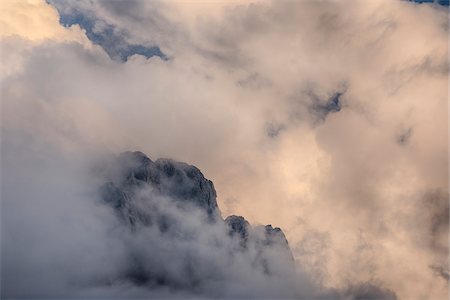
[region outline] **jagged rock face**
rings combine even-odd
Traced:
[[[256,253],[253,264],[260,266],[265,274],[271,275],[284,273],[288,270],[295,271],[293,266],[294,260],[288,242],[282,230],[277,227],[273,228],[272,225],[261,225],[253,227],[244,217],[232,215],[226,218],[225,221],[229,229],[228,234],[238,241],[239,248],[235,251],[253,251]]]
[[[101,189],[104,202],[111,206],[122,221],[130,228],[132,233],[137,236],[149,229],[152,233],[148,233],[148,252],[156,255],[148,256],[147,252],[141,253],[134,253],[130,259],[130,268],[125,271],[126,279],[138,284],[157,283],[186,287],[199,284],[202,280],[195,267],[204,264],[208,265],[202,269],[216,268],[214,263],[196,253],[205,249],[212,254],[222,251],[232,263],[244,260],[248,268],[258,270],[261,274],[270,275],[290,276],[294,271],[294,261],[286,237],[280,228],[269,225],[252,227],[242,216],[230,216],[223,220],[218,207],[213,183],[204,177],[200,170],[193,166],[168,159],[160,159],[153,161],[142,152],[124,152],[108,168],[108,180]],[[155,256],[171,259],[168,255],[175,247],[180,247],[180,253],[195,251],[185,259],[176,256],[176,260],[182,259],[179,263],[181,272],[187,274],[181,281],[178,273],[171,274],[170,263],[153,262]],[[170,245],[171,251],[161,251],[159,247],[166,244]],[[213,275],[207,276],[228,276],[228,271],[218,275],[211,271]]]
[[[266,225],[264,226],[259,226],[259,228],[258,229],[263,231],[264,233],[264,238],[265,236],[264,242],[266,245],[281,244],[288,244],[288,242],[282,230],[278,227],[272,227],[272,225]]]
[[[175,200],[181,205],[192,205],[200,208],[205,211],[211,220],[220,216],[220,212],[216,200],[216,192],[213,183],[204,177],[200,170],[194,166],[168,159],[159,159],[154,162],[144,154],[140,152],[124,152],[117,159],[118,164],[112,177],[112,181],[107,182],[102,188],[102,196],[104,200],[116,209],[123,219],[127,220],[132,226],[138,222],[144,225],[148,225],[152,223],[152,214],[144,211],[139,207],[134,199],[138,196],[140,191],[145,190],[149,197],[168,197]]]
[[[232,235],[236,235],[245,242],[248,238],[249,230],[250,226],[249,222],[245,220],[245,218],[241,216],[231,215],[233,216],[229,216],[225,219],[225,223],[228,225],[229,229],[229,234]]]
[[[285,245],[287,249],[289,249],[288,242],[282,230],[278,227],[272,227],[272,225],[263,225],[252,227],[248,221],[244,217],[240,216],[233,215],[226,218],[225,221],[229,229],[229,233],[231,236],[238,237],[243,243],[241,244],[245,247],[250,236],[257,240],[262,246],[279,245]]]

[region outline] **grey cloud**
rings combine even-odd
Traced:
[[[279,136],[278,135],[282,133],[282,131],[286,130],[286,126],[283,124],[281,124],[272,122],[267,125],[266,130],[267,136],[271,138],[275,138]]]
[[[424,206],[425,222],[424,226],[428,227],[428,236],[423,239],[429,242],[429,245],[434,254],[434,266],[431,267],[434,273],[440,275],[448,284],[449,244],[449,201],[448,194],[446,194],[441,191],[433,191],[425,195],[423,204]],[[437,263],[440,267],[435,268]]]
[[[327,268],[328,252],[332,246],[330,236],[327,232],[318,232],[310,228],[303,236],[301,240],[297,243],[293,249],[293,253],[294,252],[298,261],[315,276],[317,280],[322,281],[326,281],[327,273]]]
[[[450,274],[448,268],[448,264],[447,266],[431,265],[430,267],[432,271],[433,271],[436,276],[439,276],[442,277],[447,283],[450,279]]]
[[[401,146],[406,146],[408,143],[413,133],[413,128],[411,127],[406,129],[402,132],[396,138],[397,143]]]
[[[397,298],[394,292],[387,289],[384,289],[370,283],[362,283],[360,284],[351,286],[343,292],[344,298],[350,300],[373,300],[377,299],[388,300],[393,300],[397,299]]]
[[[256,73],[252,73],[237,81],[237,84],[245,88],[256,89],[263,89],[271,85],[271,83],[269,79],[261,76],[260,74]]]
[[[423,76],[447,76],[449,69],[449,67],[444,58],[445,54],[441,53],[439,53],[432,55],[428,55],[417,61],[400,66],[396,66],[386,71],[386,79],[388,91],[392,94],[399,92],[399,91],[410,83],[416,78]]]
[[[305,89],[301,92],[291,97],[290,103],[290,121],[294,123],[301,124],[306,123],[316,127],[326,121],[327,117],[331,114],[340,112],[343,107],[342,98],[345,97],[345,90],[339,90],[331,92],[320,92],[320,88],[316,93],[312,84],[312,86]]]
[[[423,246],[428,247],[438,256],[446,259],[448,252],[449,218],[449,203],[448,194],[440,190],[432,190],[424,193],[422,197],[418,201],[416,213],[414,222],[421,224],[421,229],[417,232],[421,234],[419,242],[424,243]]]
[[[312,99],[314,99],[312,105],[310,109],[310,112],[315,115],[319,121],[324,121],[326,118],[328,114],[333,113],[339,112],[341,109],[341,96],[344,94],[341,92],[336,92],[323,104],[319,103],[321,102],[317,97],[315,94],[311,95]]]

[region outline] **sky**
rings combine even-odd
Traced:
[[[88,171],[106,156],[129,150],[141,151],[153,159],[169,158],[195,165],[214,183],[222,215],[243,215],[253,224],[271,224],[283,228],[297,265],[309,278],[298,285],[314,291],[316,285],[337,290],[367,282],[396,294],[397,299],[447,299],[449,272],[448,262],[449,192],[448,169],[448,5],[423,1],[256,1],[88,1],[4,1],[0,2],[1,158],[2,286],[17,281],[24,283],[8,290],[8,297],[37,295],[66,296],[65,286],[93,272],[110,273],[111,269],[94,269],[99,260],[121,257],[120,251],[112,254],[108,245],[115,243],[108,234],[111,217],[96,205],[92,191],[97,181]],[[125,288],[124,298],[140,295],[140,291]],[[49,281],[62,288],[48,291]],[[70,290],[74,298],[85,293]],[[86,258],[83,251],[93,254]]]

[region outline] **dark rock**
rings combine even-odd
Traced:
[[[238,239],[238,243],[241,248],[247,248],[247,243],[249,235],[249,231],[251,230],[251,226],[248,221],[246,221],[244,217],[240,216],[233,215],[226,218],[225,222],[228,227],[228,232],[230,236],[236,239]]]
[[[160,196],[165,196],[169,197],[177,202],[181,205],[192,205],[202,209],[212,221],[220,216],[216,198],[216,192],[213,183],[209,180],[205,178],[199,169],[193,166],[168,159],[159,159],[154,162],[141,152],[124,152],[117,158],[118,171],[116,167],[112,168],[115,172],[114,176],[110,176],[115,180],[106,183],[101,190],[103,200],[115,208],[123,219],[133,225],[137,222],[146,225],[151,224],[154,218],[153,213],[146,212],[138,207],[137,198],[138,193],[142,199],[150,199]],[[146,193],[145,197],[141,194]]]
[[[219,213],[219,211],[216,199],[217,197],[215,189],[212,181],[206,179],[199,169],[194,166],[168,159],[159,159],[154,163],[158,171],[159,169],[159,186],[161,193],[180,201],[188,201],[193,203],[199,207],[205,210],[210,217],[216,217]]]
[[[245,241],[247,240],[249,232],[250,224],[246,221],[244,217],[240,216],[232,215],[233,216],[229,216],[225,219],[225,223],[228,225],[229,229],[229,234],[233,236],[234,235],[236,235]]]
[[[265,225],[263,229],[265,233],[264,235],[265,239],[264,238],[264,243],[268,245],[279,244],[284,244],[288,245],[288,242],[282,230],[278,227],[273,228],[272,225]]]

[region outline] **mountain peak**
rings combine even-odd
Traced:
[[[244,217],[235,215],[229,216],[224,220],[221,216],[217,201],[217,197],[213,182],[206,178],[197,167],[170,159],[158,159],[154,162],[142,152],[124,152],[111,162],[108,169],[112,172],[101,189],[103,201],[111,207],[124,225],[128,226],[136,234],[148,230],[157,231],[159,238],[170,240],[170,244],[181,245],[187,241],[200,249],[205,246],[200,243],[205,243],[204,239],[214,241],[215,247],[228,249],[232,256],[243,255],[246,259],[250,259],[249,264],[259,269],[266,275],[281,274],[287,270],[294,271],[292,254],[287,241],[281,229],[270,225],[253,227]],[[168,275],[163,272],[155,274],[133,269],[128,279],[137,282],[159,278],[164,278]],[[224,251],[224,249],[215,249],[214,251]],[[152,240],[147,241],[152,246]],[[193,262],[187,261],[188,266]],[[140,263],[144,264],[144,257]]]

